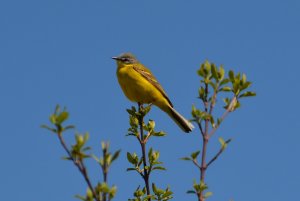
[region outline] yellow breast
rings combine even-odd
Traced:
[[[131,64],[127,64],[125,65],[118,65],[117,74],[118,80],[121,87],[124,93],[127,97],[130,100],[134,102],[145,103],[153,103],[162,96],[160,92],[148,81],[140,74],[135,70],[133,69],[133,65]]]

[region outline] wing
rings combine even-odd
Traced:
[[[164,96],[171,106],[172,108],[173,106],[172,102],[169,99],[167,95],[161,86],[151,72],[151,71],[144,67],[140,65],[134,65],[133,68],[135,70],[140,74],[149,82],[159,90],[163,96]]]

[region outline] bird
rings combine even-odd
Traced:
[[[120,55],[112,58],[112,59],[116,60],[117,68],[116,72],[118,81],[124,94],[130,101],[135,102],[139,104],[152,104],[156,106],[169,115],[173,120],[184,132],[188,133],[192,131],[194,126],[178,112],[174,108],[172,103],[164,90],[150,70],[137,60],[137,58],[131,53],[124,53]]]

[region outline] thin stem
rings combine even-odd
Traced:
[[[234,108],[232,108],[234,105],[237,99],[236,96],[231,100],[231,101],[228,107],[224,113],[223,114],[221,118],[220,119],[222,123],[223,121],[226,117],[232,110]],[[208,133],[209,138],[214,134],[219,127],[220,126],[216,126],[216,128],[215,126],[209,134]]]
[[[92,193],[95,200],[97,201],[101,201],[97,194],[96,193],[90,180],[88,176],[88,174],[85,166],[82,160],[77,160],[77,159],[73,157],[66,144],[62,136],[62,132],[60,130],[57,134],[58,137],[61,144],[66,152],[67,152],[68,156],[70,159],[78,169],[84,178],[88,186]]]
[[[200,170],[200,184],[203,183],[205,183],[205,175],[207,167],[206,162],[206,155],[208,142],[209,138],[208,135],[209,123],[209,119],[206,118],[205,121],[204,133],[201,124],[199,124],[200,132],[201,130],[203,144],[202,149],[201,163]],[[208,112],[208,102],[207,98],[208,90],[208,86],[206,83],[205,87],[206,97],[204,104],[205,108],[205,112]],[[198,197],[199,201],[204,201],[203,191],[200,191],[199,195],[198,193]],[[212,112],[212,108],[210,108],[209,114],[210,113]],[[213,107],[212,104],[210,107]]]
[[[208,94],[208,84],[205,84],[205,99],[204,104],[205,108],[205,112],[208,112],[208,102],[207,98]]]
[[[104,183],[108,184],[107,183],[108,167],[107,161],[106,158],[108,145],[107,143],[106,148],[103,149],[103,160],[104,162],[102,168],[103,177]],[[107,193],[103,193],[103,201],[106,201],[107,199]]]
[[[202,122],[201,120],[198,124],[198,126],[202,135],[203,136],[204,136],[204,132],[202,126]]]
[[[206,162],[206,154],[208,142],[207,134],[205,134],[202,139],[203,139],[202,155],[201,159],[200,174],[200,184],[203,183],[205,183],[205,175],[207,167]],[[203,191],[202,190],[198,196],[199,198],[199,201],[204,201]]]
[[[143,115],[141,114],[143,109],[143,108],[142,104],[138,103],[139,111],[140,115],[139,116],[140,136],[140,142],[142,150],[143,163],[144,171],[143,178],[145,183],[147,194],[147,195],[151,195],[150,191],[149,182],[149,173],[146,168],[147,164],[146,155],[146,141],[144,140],[143,125]],[[151,201],[151,198],[149,198],[148,201]]]
[[[195,167],[196,165],[200,170],[201,168],[201,167],[196,160],[195,158],[194,160],[191,161],[194,163]]]
[[[226,148],[222,147],[221,148],[215,156],[207,163],[207,167],[208,167],[222,154],[225,149]],[[230,139],[225,142],[227,144],[231,142],[231,139]]]

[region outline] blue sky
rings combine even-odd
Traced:
[[[138,185],[142,184],[142,180],[134,173],[128,173],[124,170],[129,166],[125,156],[126,151],[139,151],[139,146],[133,139],[124,137],[128,126],[128,118],[125,109],[133,105],[124,96],[117,82],[115,62],[109,58],[127,51],[132,52],[147,66],[151,69],[167,92],[176,109],[189,119],[192,104],[200,105],[196,98],[199,82],[196,72],[202,62],[207,59],[228,69],[245,72],[250,80],[254,82],[252,89],[258,93],[257,97],[243,100],[241,110],[230,115],[209,145],[209,157],[218,149],[217,136],[234,139],[227,150],[211,167],[207,173],[207,182],[214,194],[209,200],[276,201],[297,199],[300,183],[299,168],[300,138],[298,121],[300,97],[298,91],[300,39],[300,2],[295,0],[283,1],[276,0],[254,1],[201,1],[197,0],[183,1],[133,1],[55,0],[49,1],[27,0],[0,1],[0,37],[1,145],[0,188],[2,200],[31,201],[74,200],[73,195],[85,193],[86,186],[76,169],[68,162],[60,160],[64,153],[55,136],[40,128],[41,124],[48,122],[48,117],[57,103],[68,108],[71,114],[69,122],[76,125],[79,132],[90,131],[90,144],[98,153],[101,140],[110,140],[112,149],[123,149],[120,158],[113,166],[109,178],[110,184],[118,185],[118,193],[115,200],[127,200]],[[169,184],[175,193],[173,200],[197,200],[192,195],[184,194],[192,185],[193,178],[199,178],[197,170],[191,164],[177,159],[199,149],[200,143],[199,131],[195,130],[191,135],[184,135],[167,116],[154,107],[148,118],[156,120],[158,129],[162,129],[168,133],[167,138],[151,140],[150,145],[161,152],[161,159],[169,171],[155,173],[152,179],[162,187]],[[92,160],[88,164],[94,183],[100,176],[99,169]],[[72,142],[73,136],[71,132],[66,136],[68,143]]]

